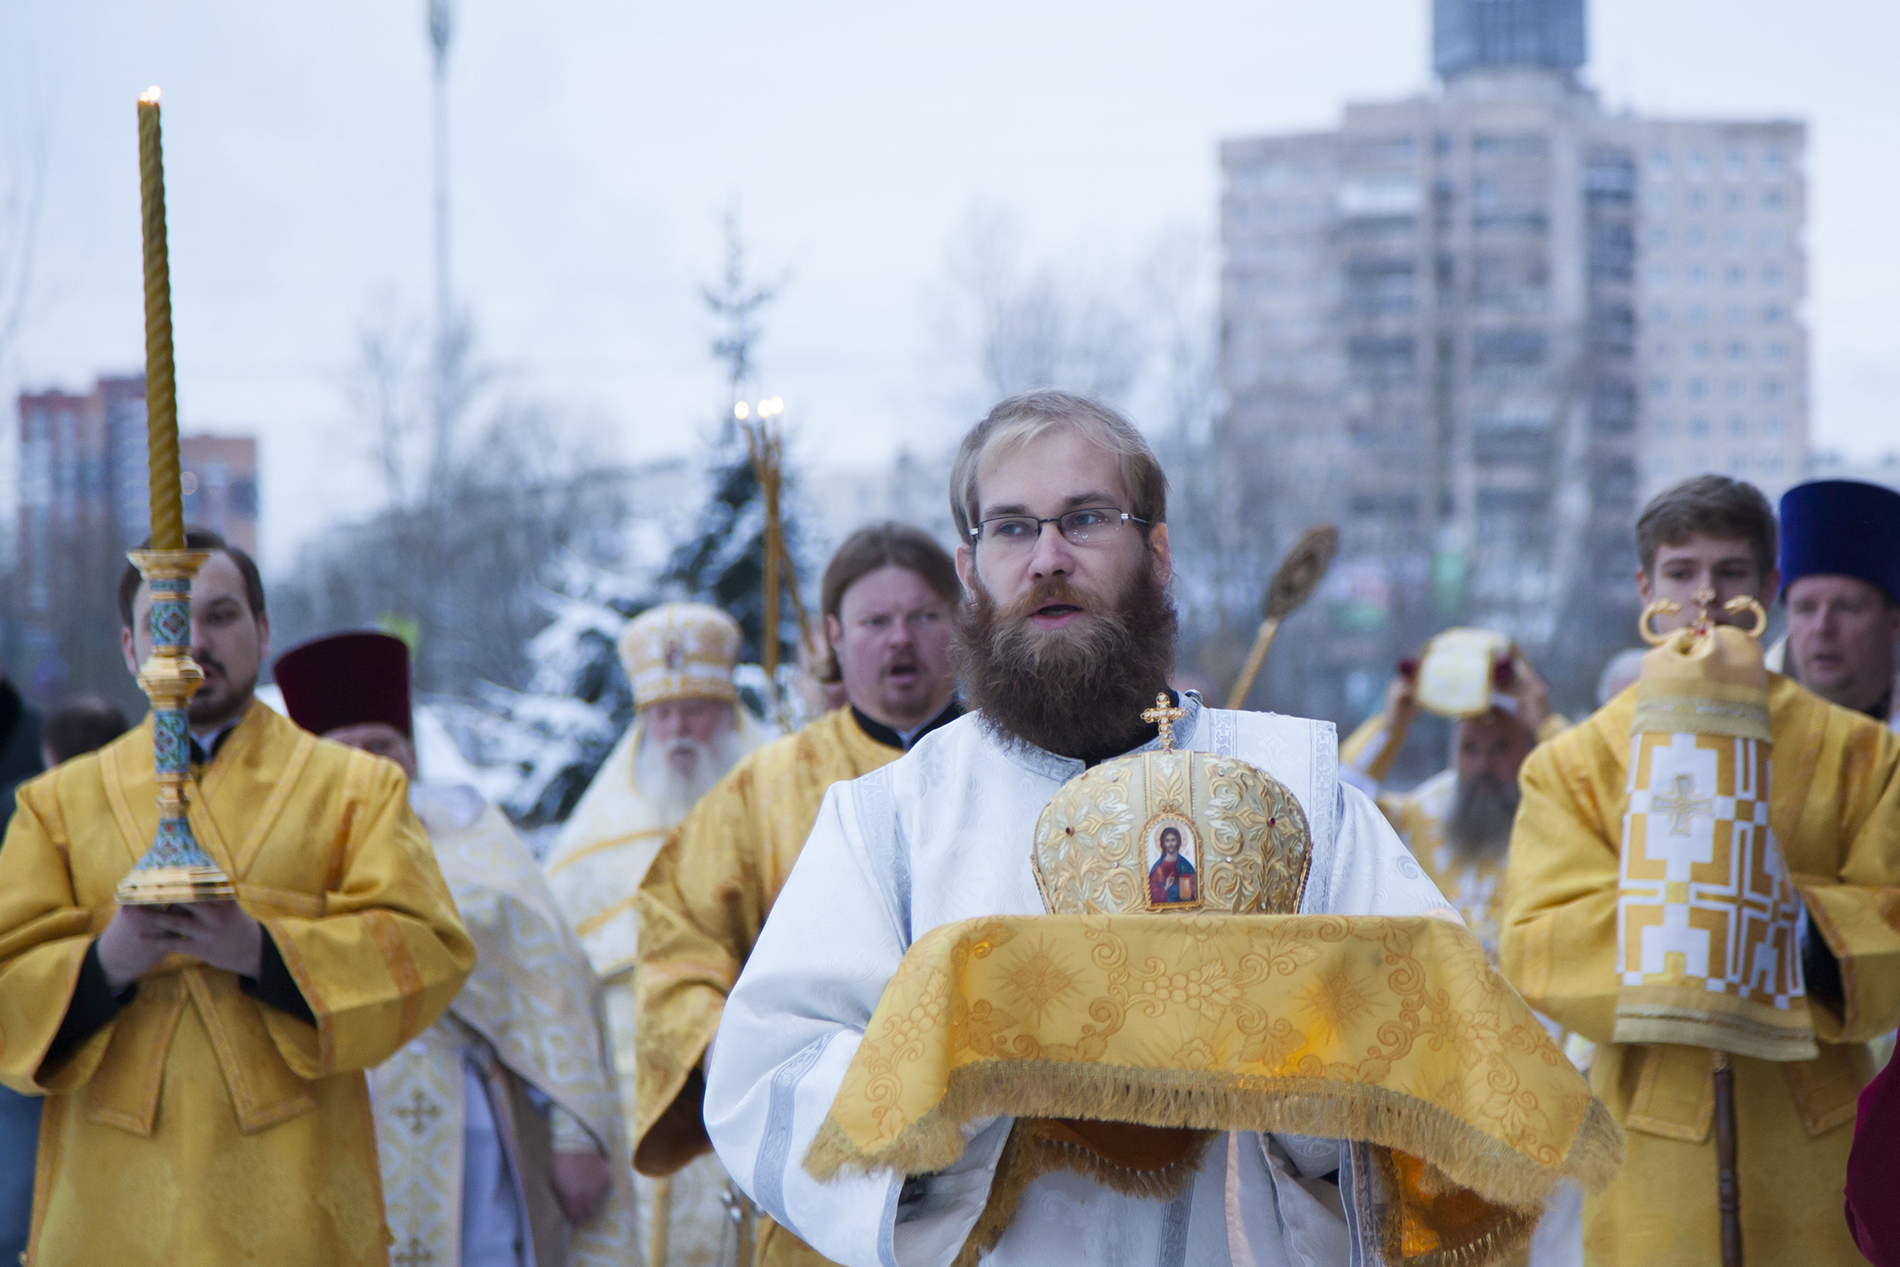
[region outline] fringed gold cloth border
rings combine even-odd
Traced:
[[[1361,1141],[1415,1156],[1450,1183],[1498,1206],[1534,1211],[1564,1177],[1593,1192],[1608,1184],[1622,1158],[1622,1133],[1520,998],[1488,965],[1477,941],[1457,925],[1429,918],[1129,915],[984,918],[938,928],[914,945],[884,993],[831,1111],[803,1162],[822,1181],[844,1170],[933,1171],[962,1155],[961,1124],[986,1115],[1123,1121],[1158,1127],[1298,1133]]]

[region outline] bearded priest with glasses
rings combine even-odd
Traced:
[[[964,438],[950,479],[963,597],[955,616],[965,714],[878,771],[833,788],[728,1001],[707,1062],[704,1121],[726,1169],[765,1211],[829,1258],[844,1264],[1252,1263],[1264,1267],[1394,1261],[1427,1243],[1466,1262],[1499,1261],[1527,1243],[1536,1210],[1493,1219],[1478,1238],[1386,1215],[1464,1196],[1461,1163],[1419,1139],[1411,1157],[1361,1147],[1401,1120],[1400,1055],[1374,1069],[1353,1051],[1416,1022],[1401,1013],[1391,948],[1340,958],[1340,945],[1393,932],[1453,948],[1463,979],[1447,988],[1450,1016],[1482,995],[1491,1039],[1535,1056],[1563,1093],[1530,1097],[1539,1115],[1563,1099],[1570,1121],[1535,1181],[1543,1194],[1581,1149],[1614,1170],[1615,1131],[1368,798],[1340,782],[1336,732],[1330,723],[1213,708],[1168,688],[1176,637],[1164,472],[1146,440],[1119,412],[1080,396],[1040,390],[1003,401]],[[1102,794],[1054,838],[1120,834],[1116,866],[1128,873],[1119,901],[1064,914],[1044,865],[1051,813],[1092,780]],[[1222,906],[1220,816],[1237,812],[1223,785],[1258,807],[1259,836],[1276,842],[1265,873],[1291,875],[1277,905]],[[1242,1072],[1205,1100],[1187,1087],[1245,1043],[1227,1043],[1241,1014],[1255,1017],[1250,1059],[1305,1075],[1306,1096]],[[1187,966],[1201,942],[1281,932],[1291,939],[1238,975]],[[1475,1095],[1417,1111],[1441,1137],[1509,1136]],[[850,1161],[851,1122],[873,1122],[924,1162]],[[1150,869],[1192,852],[1198,881],[1151,903]],[[923,1064],[950,1082],[944,1098],[896,1129]],[[1474,1031],[1446,1031],[1432,1058],[1455,1083]],[[1060,1083],[1061,1071],[1091,1060],[1102,1099],[1093,1103]],[[1112,952],[1121,937],[1170,936],[1173,957]],[[1001,1108],[998,1089],[1014,1078],[1043,1089],[1037,1104]],[[1219,1030],[1212,1047],[1162,1035],[1175,1022]],[[993,997],[969,998],[970,981],[1010,968]],[[1142,1059],[1161,1066],[1154,1088],[1127,1094]],[[948,936],[961,937],[938,971],[916,969]],[[1066,1047],[1048,1040],[1067,1015],[1079,1037]],[[990,1074],[958,1083],[956,1071],[981,1059]],[[1099,970],[1108,982],[1093,1001],[1082,981]],[[1193,773],[1168,792],[1162,768]],[[1404,955],[1427,977],[1431,955]]]

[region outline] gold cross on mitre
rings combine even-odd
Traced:
[[[1160,743],[1163,751],[1171,751],[1174,743],[1173,724],[1186,717],[1186,710],[1174,705],[1168,694],[1164,692],[1157,695],[1155,707],[1142,711],[1141,718],[1144,722],[1158,725]]]

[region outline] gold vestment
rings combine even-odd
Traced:
[[[1841,1216],[1841,1193],[1857,1094],[1873,1072],[1867,1044],[1900,1019],[1900,739],[1869,719],[1828,704],[1785,678],[1771,675],[1768,698],[1774,745],[1769,821],[1810,919],[1839,961],[1843,998],[1837,1006],[1809,997],[1820,1057],[1780,1064],[1734,1056],[1743,1239],[1752,1262],[1860,1263]],[[1628,802],[1630,737],[1637,692],[1633,686],[1584,723],[1535,751],[1525,764],[1505,888],[1502,963],[1506,975],[1534,1007],[1598,1044],[1591,1077],[1596,1092],[1628,1130],[1627,1164],[1607,1192],[1586,1204],[1586,1253],[1594,1265],[1717,1261],[1719,1235],[1710,1053],[1696,1046],[1615,1044],[1617,912],[1621,832]]]
[[[141,978],[131,1001],[52,1069],[41,1065],[67,1011],[88,946],[113,918],[115,885],[151,842],[157,825],[150,720],[108,746],[24,784],[0,860],[0,1076],[12,1088],[45,1095],[29,1264],[72,1264],[387,1264],[388,1254],[377,1154],[364,1072],[434,1023],[458,992],[476,957],[394,763],[319,740],[255,701],[190,791],[190,823],[199,842],[234,882],[239,903],[262,924],[315,1018],[314,1026],[242,993],[238,975],[174,954]]]
[[[754,752],[735,766],[665,841],[638,894],[640,953],[635,979],[638,1007],[636,1170],[663,1175],[709,1147],[700,1116],[698,1066],[718,1027],[725,1001],[815,821],[825,792],[833,783],[863,776],[903,754],[865,734],[846,707]],[[764,1217],[757,1261],[767,1264],[826,1261]],[[669,1115],[688,1083],[693,1074],[693,1092]]]

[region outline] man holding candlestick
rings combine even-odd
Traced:
[[[187,786],[192,833],[235,888],[236,900],[120,907],[114,890],[157,831],[152,722],[23,786],[0,858],[0,1081],[46,1098],[29,1263],[387,1264],[376,1146],[364,1073],[431,1025],[462,986],[475,955],[394,764],[314,738],[253,699],[257,669],[268,649],[269,625],[254,564],[213,534],[193,531],[183,544],[210,553],[190,593],[190,650],[206,677],[188,710],[192,764]],[[121,590],[128,664],[145,662],[151,645],[149,586],[131,572]]]

